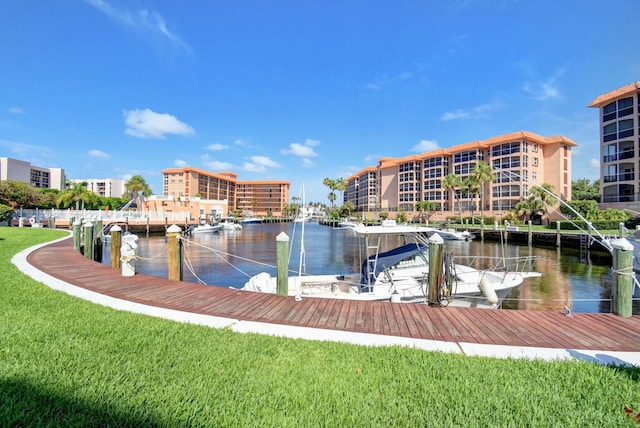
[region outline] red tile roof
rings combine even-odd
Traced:
[[[599,96],[590,103],[587,107],[597,107],[599,108],[619,98],[627,96],[636,93],[640,92],[640,80],[632,83]]]

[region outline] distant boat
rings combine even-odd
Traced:
[[[233,217],[224,217],[226,218],[222,218],[220,223],[222,227],[223,230],[242,230],[242,226],[240,224],[236,223]]]
[[[263,221],[263,219],[258,217],[252,216],[248,216],[250,217],[245,217],[239,220],[238,222],[244,224],[253,224],[262,223]]]
[[[218,231],[222,229],[222,225],[218,223],[213,225],[206,223],[195,226],[189,226],[185,232],[187,235],[204,234],[213,233]]]
[[[352,228],[357,227],[359,223],[347,220],[343,221],[338,223],[338,227],[343,228]]]

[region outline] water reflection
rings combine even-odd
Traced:
[[[494,257],[515,257],[534,256],[538,259],[533,270],[543,273],[542,277],[527,279],[525,285],[513,291],[504,304],[504,308],[564,312],[566,306],[575,312],[610,312],[611,278],[609,264],[586,263],[576,254],[560,253],[554,249],[536,248],[490,242],[483,243],[478,240],[470,242],[445,242],[445,250],[453,253],[457,262],[462,263],[465,257],[489,256]],[[194,271],[184,268],[184,280],[190,282],[202,281],[207,284],[229,287],[242,287],[251,275],[266,271],[275,276],[275,259],[276,237],[284,231],[290,238],[290,270],[297,272],[300,266],[301,225],[292,223],[245,225],[242,231],[222,231],[212,234],[193,237],[185,243],[185,265],[193,266]],[[359,252],[359,239],[348,230],[336,229],[310,222],[305,224],[304,237],[305,262],[302,269],[309,274],[336,273],[347,274],[359,271],[362,262]],[[164,237],[140,237],[137,254],[145,259],[136,261],[136,271],[162,277],[167,277],[166,241]],[[381,240],[381,250],[391,249],[401,243],[397,237],[388,237]],[[106,264],[111,263],[108,245],[103,258]],[[639,314],[638,301],[634,303],[634,314]]]

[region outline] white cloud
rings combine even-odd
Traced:
[[[129,135],[141,138],[149,138],[164,139],[166,134],[170,134],[187,135],[195,132],[192,127],[180,121],[175,117],[169,114],[165,114],[155,113],[149,109],[124,111],[126,128],[125,133]]]
[[[301,157],[306,158],[318,156],[315,152],[312,147],[304,145],[297,143],[293,143],[289,145],[289,149],[282,150],[282,154],[290,154]]]
[[[255,172],[260,173],[265,172],[267,168],[263,166],[257,165],[247,162],[245,162],[242,168],[244,171],[251,172]]]
[[[206,169],[213,171],[224,171],[233,169],[233,165],[227,162],[211,159],[208,154],[201,155],[201,160]]]
[[[88,151],[88,154],[93,157],[106,158],[110,158],[110,155],[106,153],[96,149],[91,149],[93,150]]]
[[[242,147],[252,147],[251,145],[243,140],[239,139],[238,139],[234,141],[234,144],[239,146]]]
[[[94,7],[106,15],[111,19],[130,28],[137,29],[143,29],[152,33],[159,34],[168,39],[173,43],[190,51],[189,46],[176,35],[168,29],[166,22],[162,15],[154,10],[142,9],[132,12],[126,9],[118,9],[105,0],[85,0],[86,3]]]
[[[268,168],[276,168],[280,166],[278,163],[265,156],[260,156],[256,155],[250,157],[250,162],[245,162],[242,169],[249,172],[254,172],[261,173],[266,172]]]
[[[595,158],[591,158],[588,162],[590,168],[599,171],[601,166],[599,159]]]
[[[388,85],[392,84],[396,82],[400,82],[407,81],[414,77],[415,72],[411,71],[404,71],[392,76],[384,75],[375,78],[373,81],[366,84],[365,87],[371,90],[379,90]]]
[[[11,107],[7,109],[8,112],[12,114],[23,114],[23,109],[19,107]]]
[[[421,140],[420,142],[411,149],[413,153],[418,153],[427,152],[439,149],[440,148],[436,140]]]
[[[317,140],[307,139],[303,144],[295,143],[290,144],[288,149],[281,150],[281,153],[286,154],[290,154],[301,158],[304,166],[309,167],[313,164],[310,158],[318,156],[313,147],[320,145],[320,141]]]
[[[212,143],[206,147],[207,150],[216,151],[225,150],[229,148],[229,146],[217,143]]]
[[[181,168],[185,166],[187,166],[187,162],[183,160],[179,159],[177,159],[173,161],[174,166]]]
[[[457,120],[464,119],[473,119],[475,120],[488,118],[494,111],[498,110],[502,106],[500,102],[495,101],[493,102],[487,103],[476,106],[469,109],[458,109],[450,112],[446,112],[441,116],[440,120],[445,121]]]
[[[565,72],[562,67],[555,75],[543,82],[530,82],[528,81],[523,84],[523,90],[534,99],[539,101],[543,101],[551,99],[558,99],[562,98],[560,91],[555,83]]]
[[[279,167],[279,164],[267,157],[263,156],[253,156],[249,159],[251,159],[252,163],[266,167]]]

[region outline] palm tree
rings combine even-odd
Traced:
[[[341,177],[338,178],[338,179],[334,181],[335,190],[340,191],[342,199],[342,203],[344,203],[344,193],[347,189],[348,183]]]
[[[462,182],[462,187],[467,197],[470,198],[474,195],[480,190],[480,186],[475,176],[470,175],[465,178]],[[471,213],[472,223],[474,222],[474,205],[475,204],[471,203],[471,210],[470,208]]]
[[[547,206],[553,205],[557,200],[553,194],[553,187],[546,183],[539,187],[534,187],[530,190],[528,199],[518,202],[515,207],[519,216],[528,217],[530,221],[533,215],[541,212],[543,216],[548,214]]]
[[[472,171],[472,175],[477,183],[480,187],[480,198],[481,218],[484,219],[484,210],[485,182],[495,180],[496,177],[492,167],[489,163],[483,161],[479,161],[474,167]]]
[[[535,197],[536,199],[540,201],[541,205],[537,212],[542,212],[544,217],[548,214],[547,206],[553,206],[559,199],[554,193],[554,189],[552,185],[544,183],[540,186],[536,186],[530,189],[529,193]]]
[[[336,197],[335,193],[336,187],[337,184],[335,180],[329,178],[325,178],[323,181],[324,185],[330,188],[330,192],[328,196],[328,198],[331,204],[331,208],[333,208]]]
[[[453,174],[449,174],[443,178],[442,187],[449,191],[452,191],[454,196],[454,205],[457,200],[458,205],[460,219],[460,223],[462,223],[462,210],[460,202],[456,199],[458,199],[456,190],[462,187],[462,181],[459,176]]]
[[[125,189],[132,193],[132,198],[135,202],[138,210],[142,209],[142,201],[143,195],[151,195],[152,193],[151,189],[142,176],[138,175],[133,175],[125,184]]]
[[[75,209],[80,210],[80,200],[83,204],[82,207],[84,210],[84,203],[88,204],[95,201],[97,196],[86,188],[87,184],[86,182],[74,182],[72,186],[59,193],[59,194],[55,201],[57,208],[61,205],[64,207],[68,207],[75,201]]]
[[[336,196],[334,192],[332,190],[328,195],[328,200],[330,201],[332,209],[334,207],[334,203],[336,199]]]
[[[421,213],[421,218],[424,217],[425,210],[427,213],[426,217],[428,221],[430,216],[430,212],[436,209],[437,206],[435,202],[431,201],[423,200],[425,201],[420,201],[415,204],[416,210],[420,211]]]

